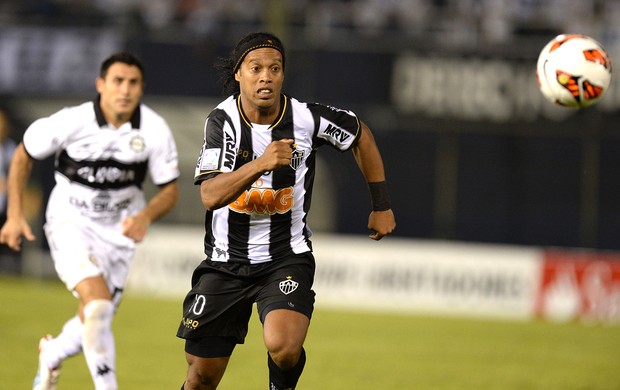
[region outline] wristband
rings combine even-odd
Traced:
[[[386,180],[381,182],[376,182],[368,183],[369,188],[371,197],[372,209],[374,211],[385,211],[391,209],[390,203],[390,199],[389,195]]]

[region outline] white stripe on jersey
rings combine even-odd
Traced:
[[[195,179],[196,184],[217,174],[229,172],[263,154],[266,147],[274,140],[286,138],[295,138],[295,157],[290,166],[266,173],[236,200],[226,207],[207,212],[205,227],[205,252],[210,260],[262,263],[295,253],[309,252],[311,231],[306,224],[307,210],[304,204],[311,194],[307,193],[311,188],[314,175],[314,153],[319,146],[328,145],[342,151],[349,150],[358,140],[361,127],[357,117],[351,112],[323,105],[303,103],[283,95],[283,110],[272,126],[251,125],[240,110],[238,99],[233,95],[221,103],[213,110],[205,122],[203,146],[196,166]]]

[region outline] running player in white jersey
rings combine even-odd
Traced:
[[[311,199],[317,148],[325,145],[344,151],[351,150],[369,186],[372,204],[368,227],[372,232],[369,237],[377,241],[395,229],[394,215],[391,209],[381,156],[370,130],[353,112],[319,104],[303,103],[282,93],[285,61],[284,47],[278,38],[269,33],[252,33],[241,39],[229,56],[218,66],[223,72],[224,89],[231,95],[211,112],[205,123],[203,145],[195,172],[195,183],[200,185],[202,202],[206,209],[204,246],[206,258],[194,271],[191,290],[184,299],[184,315],[176,335],[184,339],[188,369],[183,389],[216,389],[223,375],[236,344],[244,343],[253,304],[257,303],[258,313],[263,324],[263,337],[268,352],[269,390],[295,389],[307,358],[303,347],[314,305],[313,279],[315,267],[310,238],[311,232],[306,223]]]
[[[117,390],[114,340],[111,323],[127,279],[136,244],[144,239],[149,225],[173,208],[179,196],[177,181],[179,174],[177,150],[172,133],[164,119],[141,102],[144,85],[143,65],[134,55],[118,52],[102,62],[99,76],[96,80],[97,99],[77,106],[65,108],[48,117],[39,119],[29,126],[12,160],[8,180],[8,218],[0,233],[0,241],[19,252],[23,239],[34,240],[34,236],[24,216],[22,196],[34,161],[56,155],[55,176],[56,184],[51,193],[46,212],[45,232],[58,276],[79,300],[78,314],[67,321],[57,337],[45,336],[39,343],[39,366],[33,389],[55,389],[62,361],[83,351],[96,390]],[[160,189],[147,203],[142,187],[147,174]]]

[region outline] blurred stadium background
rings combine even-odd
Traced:
[[[132,281],[137,288],[160,290],[175,267],[184,289],[194,266],[200,259],[203,212],[192,178],[205,116],[222,97],[211,64],[247,32],[266,29],[281,36],[287,47],[285,92],[304,101],[317,101],[354,110],[372,128],[383,154],[398,224],[394,237],[374,252],[356,240],[365,234],[369,204],[366,188],[352,158],[326,150],[320,154],[311,225],[327,244],[317,250],[329,260],[319,282],[328,297],[356,296],[359,302],[365,291],[355,278],[366,278],[370,288],[383,288],[381,297],[410,311],[422,307],[457,313],[506,314],[514,308],[500,298],[519,296],[523,318],[541,314],[540,288],[551,286],[564,275],[585,296],[575,298],[571,289],[554,288],[551,300],[559,301],[559,316],[570,319],[579,305],[602,314],[595,317],[616,323],[620,317],[620,132],[620,85],[614,76],[610,90],[598,105],[581,111],[557,108],[544,100],[536,85],[535,64],[540,49],[558,33],[584,33],[604,43],[614,63],[620,63],[620,2],[607,0],[194,0],[3,0],[0,4],[0,105],[11,113],[12,137],[19,142],[25,127],[35,119],[95,96],[94,82],[100,62],[112,52],[126,49],[139,55],[146,65],[146,102],[166,117],[173,130],[180,150],[182,199],[178,207],[154,228],[157,239],[150,241],[138,259],[138,267],[170,250],[168,259],[162,259],[161,279]],[[42,213],[52,182],[53,161],[38,165],[29,192],[29,213],[38,230],[38,243],[28,246],[19,260],[2,251],[0,272],[35,277],[53,277],[41,229]],[[462,307],[462,295],[476,290],[481,296]],[[364,273],[358,273],[356,257],[369,257]],[[377,260],[403,268],[374,269]],[[430,261],[438,267],[430,272],[425,267]],[[171,244],[161,249],[154,241]],[[523,283],[515,275],[528,275]],[[337,290],[348,283],[351,290]],[[169,290],[180,294],[178,285]]]

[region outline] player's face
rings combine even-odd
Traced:
[[[107,121],[117,126],[129,120],[140,101],[143,94],[143,75],[138,67],[120,62],[116,62],[109,67],[105,78],[98,78],[96,82],[97,90],[101,97],[100,102],[102,111]]]
[[[235,75],[235,79],[239,82],[241,95],[246,110],[267,110],[277,108],[284,79],[282,54],[278,50],[271,48],[261,48],[252,51],[246,55],[242,64]]]

